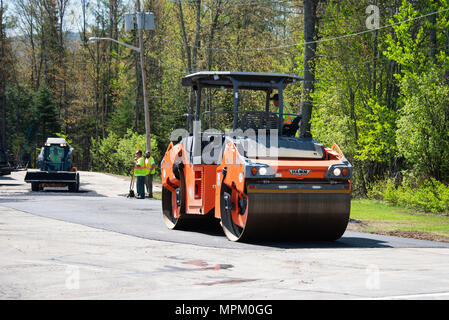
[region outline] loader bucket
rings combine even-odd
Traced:
[[[25,182],[30,183],[34,182],[43,183],[77,183],[77,172],[62,172],[54,171],[56,172],[36,171],[27,171],[25,178]]]

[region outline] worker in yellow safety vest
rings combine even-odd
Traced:
[[[154,159],[151,155],[151,153],[148,149],[145,153],[145,166],[147,169],[147,173],[145,182],[147,190],[149,194],[149,198],[153,198],[153,188],[152,184],[153,180],[153,175],[155,174],[156,168],[156,164]]]
[[[137,180],[137,199],[145,199],[145,178],[148,174],[148,170],[145,166],[145,161],[143,157],[142,156],[142,150],[141,152],[140,150],[136,152],[135,160],[134,175],[136,176]]]
[[[292,111],[291,107],[283,103],[283,134],[290,136],[294,136],[298,137],[299,122],[302,118],[301,115],[294,117],[293,111]],[[277,108],[276,112],[279,116],[280,114],[279,102],[279,98],[278,94],[274,94],[270,99],[276,107]]]

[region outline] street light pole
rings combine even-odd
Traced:
[[[102,40],[107,40],[112,41],[119,44],[127,47],[140,53],[140,57],[141,69],[142,74],[143,94],[144,110],[145,122],[146,144],[146,150],[151,151],[150,123],[150,119],[148,103],[148,94],[146,88],[146,72],[144,54],[143,42],[142,29],[138,28],[139,43],[139,47],[136,47],[123,42],[117,41],[116,39],[105,37],[92,37],[87,41],[92,42]],[[140,1],[138,0],[136,2],[137,11],[140,12]]]
[[[125,46],[138,52],[140,51],[140,48],[138,47],[133,46],[123,42],[121,42],[115,39],[107,37],[90,37],[88,40],[88,42],[92,42],[102,40],[107,40],[112,41],[121,45]]]
[[[145,127],[146,137],[146,150],[151,151],[150,125],[150,118],[148,104],[148,96],[146,88],[146,70],[144,60],[143,36],[142,28],[138,28],[139,45],[139,49],[141,66],[142,77],[143,89],[144,114]],[[140,12],[140,0],[136,0],[136,8],[137,12]]]

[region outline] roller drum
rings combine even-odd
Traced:
[[[231,223],[228,216],[223,217],[223,228],[228,238],[233,241],[283,240],[335,240],[341,237],[345,231],[349,220],[350,210],[350,193],[344,193],[265,193],[248,193],[246,225],[243,229]]]

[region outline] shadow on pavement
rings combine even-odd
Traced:
[[[101,194],[100,194],[93,190],[82,188],[77,192],[70,192],[65,188],[53,188],[49,189],[44,187],[44,190],[38,191],[31,191],[31,189],[28,185],[28,191],[23,193],[11,195],[3,195],[5,196],[0,195],[0,203],[11,202],[23,201],[28,200],[36,200],[37,198],[46,197],[56,196],[61,197],[74,197],[78,196],[97,197],[107,197]],[[7,184],[10,186],[13,184]],[[31,198],[25,198],[29,196]]]
[[[50,196],[54,195],[63,196],[79,196],[100,197],[105,197],[104,195],[100,194],[93,190],[87,189],[80,187],[80,190],[77,192],[70,192],[67,190],[62,188],[58,189],[48,189],[44,188],[44,190],[34,192],[30,191],[29,192],[24,194],[25,195],[40,196]]]
[[[246,245],[251,245],[284,249],[313,248],[390,248],[395,246],[387,241],[369,238],[353,236],[345,236],[335,241],[307,241],[303,240],[293,241],[287,241],[283,240],[275,241],[247,241],[234,243],[237,245],[241,244]],[[183,225],[180,231],[191,232],[197,234],[220,237],[224,241],[232,242],[226,238],[223,230],[218,221],[212,222],[209,220],[203,221],[199,220],[195,221],[193,220]],[[176,232],[176,230],[172,230],[171,232]],[[371,236],[368,233],[367,236]]]
[[[360,237],[343,237],[339,239],[334,241],[312,241],[278,242],[250,242],[253,244],[286,249],[290,249],[307,248],[311,249],[320,248],[392,248],[393,246],[386,241],[379,240]]]
[[[280,240],[266,241],[258,241],[232,242],[227,239],[219,223],[213,224],[202,223],[196,224],[193,223],[179,230],[192,233],[192,238],[196,238],[196,235],[204,235],[216,237],[233,247],[248,246],[253,246],[277,249],[332,249],[365,248],[449,248],[448,243],[396,237],[373,234],[366,234],[348,231],[341,239],[333,241],[307,241],[303,240],[293,241]],[[183,237],[185,243],[191,243]],[[176,233],[176,230],[169,231]],[[228,247],[227,245],[222,247]]]
[[[222,236],[225,240],[226,238],[224,235],[222,227],[220,225],[219,220],[212,217],[200,217],[196,219],[195,218],[185,221],[182,226],[179,230],[191,232],[213,236]]]
[[[0,176],[0,181],[5,180],[17,180],[9,176]]]

